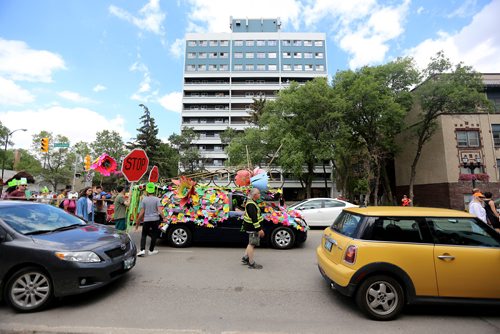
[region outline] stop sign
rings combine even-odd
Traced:
[[[123,161],[121,170],[123,174],[129,182],[134,182],[139,181],[142,177],[148,170],[149,160],[145,151],[141,149],[134,149],[125,157]]]
[[[155,164],[151,170],[149,176],[149,182],[154,182],[154,183],[158,182],[159,178],[159,171],[157,166]]]

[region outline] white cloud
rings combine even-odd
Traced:
[[[146,5],[139,10],[138,16],[135,16],[125,10],[120,8],[113,5],[109,6],[109,12],[119,18],[131,23],[140,29],[154,33],[158,35],[164,35],[165,33],[163,25],[163,22],[165,19],[166,14],[162,11],[160,7],[159,0],[150,0]]]
[[[36,50],[32,49],[23,41],[6,40],[0,38],[0,75],[12,80],[18,81],[43,82],[52,82],[52,76],[54,71],[59,70],[66,69],[63,58],[57,54],[44,50]]]
[[[452,34],[439,32],[437,37],[433,39],[427,39],[415,47],[406,51],[406,54],[414,57],[418,65],[423,68],[428,64],[430,57],[435,55],[438,51],[443,50],[446,56],[454,63],[463,62],[467,65],[473,66],[475,70],[482,72],[498,72],[500,68],[500,36],[497,32],[497,15],[500,11],[500,1],[492,1],[473,17],[471,23],[456,34]]]
[[[35,97],[28,91],[24,89],[19,86],[14,82],[0,77],[0,105],[20,105],[32,102],[35,100]]]
[[[125,121],[122,116],[118,115],[112,119],[106,119],[101,113],[85,108],[67,108],[59,106],[54,106],[35,110],[31,109],[20,111],[12,111],[0,112],[0,117],[4,126],[10,129],[25,128],[29,130],[25,132],[19,131],[12,138],[16,148],[30,149],[32,142],[32,136],[42,131],[46,131],[50,132],[54,135],[64,135],[70,139],[71,144],[81,141],[90,142],[94,141],[96,132],[106,130],[117,131],[126,142],[132,135],[125,130]]]
[[[307,26],[314,26],[324,19],[329,25],[335,39],[343,50],[350,54],[349,64],[351,68],[357,68],[366,65],[370,65],[383,62],[389,49],[389,43],[404,33],[403,24],[409,10],[410,0],[402,0],[399,5],[381,5],[375,0],[340,1],[319,0],[304,7],[304,21]]]
[[[419,15],[423,13],[424,11],[424,7],[420,6],[417,10],[416,13]]]
[[[174,42],[170,47],[170,53],[176,58],[180,58],[182,57],[184,52],[185,40],[183,39],[176,39]]]
[[[284,25],[291,23],[298,30],[300,22],[299,17],[301,11],[301,5],[300,1],[294,0],[275,0],[271,1],[265,0],[253,0],[250,5],[243,5],[240,1],[226,0],[214,0],[210,1],[202,0],[188,0],[191,10],[188,14],[188,32],[200,32],[204,31],[213,32],[229,32],[230,16],[234,18],[258,18],[262,17],[269,18],[275,18],[279,17]]]
[[[150,72],[147,66],[143,63],[139,62],[136,62],[128,69],[132,72],[137,72],[142,73],[143,77],[141,82],[139,83],[139,87],[135,93],[131,97],[131,99],[138,101],[144,102],[148,102],[151,97],[151,94],[147,94],[151,91],[151,77]],[[155,93],[152,94],[155,95]]]
[[[80,95],[79,93],[70,91],[62,91],[57,93],[59,96],[65,99],[73,102],[84,103],[92,102],[92,100],[86,97]]]
[[[473,13],[477,2],[477,0],[467,0],[461,4],[458,8],[447,16],[448,18],[459,17],[466,17],[471,16],[471,13]]]
[[[158,99],[158,103],[159,102],[161,106],[170,111],[175,111],[173,112],[181,113],[182,107],[182,92],[171,92]]]
[[[97,84],[93,89],[94,92],[100,92],[106,90],[107,88],[106,86],[99,84]]]

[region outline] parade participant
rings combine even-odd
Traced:
[[[80,192],[80,196],[77,202],[76,211],[76,215],[82,218],[88,222],[93,222],[94,210],[92,199],[92,187],[86,187]]]
[[[411,200],[412,199],[408,198],[406,194],[404,195],[403,196],[403,197],[401,201],[402,202],[402,206],[410,206]]]
[[[78,198],[78,194],[76,193],[69,192],[68,194],[68,198],[63,201],[63,210],[71,214],[76,215],[76,210],[77,204],[76,199]]]
[[[95,213],[94,211],[95,216],[94,221],[97,223],[101,224],[105,224],[106,222],[107,205],[106,198],[106,194],[103,190],[102,186],[98,185],[95,187],[95,191],[93,197],[95,205]]]
[[[483,206],[483,201],[485,197],[482,193],[478,192],[477,192],[473,194],[472,200],[469,204],[469,213],[477,217],[483,221],[483,222],[487,223],[486,211]]]
[[[498,212],[497,212],[494,200],[492,198],[492,193],[490,192],[485,192],[484,195],[485,196],[484,200],[485,206],[484,206],[486,213],[488,224],[494,228],[498,232],[500,232],[500,220],[499,222],[500,216]]]
[[[8,193],[7,197],[5,198],[10,199],[25,200],[27,199],[26,194],[27,186],[28,186],[26,178],[22,178],[19,180],[13,180],[9,183],[9,187],[10,187],[15,184],[12,182],[15,181],[17,185],[15,189],[12,192]]]
[[[165,219],[163,211],[163,207],[159,198],[155,196],[156,187],[154,183],[150,182],[146,186],[146,190],[147,196],[143,198],[140,204],[140,211],[136,220],[136,230],[138,230],[141,220],[143,223],[140,245],[140,250],[136,255],[141,257],[145,255],[146,243],[147,234],[150,234],[151,240],[148,255],[153,255],[158,253],[158,251],[154,249],[159,233],[159,225],[161,221]]]
[[[126,189],[122,186],[117,186],[116,190],[117,194],[114,199],[114,213],[113,217],[115,224],[115,228],[119,230],[126,230],[126,214],[127,208],[129,204],[129,201],[125,199],[125,195]]]
[[[244,255],[242,259],[242,263],[248,265],[248,268],[253,269],[263,269],[262,265],[255,263],[254,258],[254,252],[255,246],[260,246],[260,238],[264,238],[265,234],[261,224],[263,220],[260,209],[255,201],[260,198],[260,190],[256,188],[251,188],[245,207],[245,212],[243,220],[243,228],[247,233],[249,237],[249,241]]]

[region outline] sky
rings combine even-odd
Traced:
[[[126,142],[136,137],[143,111],[139,104],[146,104],[157,123],[160,139],[166,142],[171,134],[180,133],[185,34],[195,32],[229,32],[230,18],[281,18],[283,32],[326,32],[328,73],[330,78],[338,71],[383,64],[401,56],[411,56],[422,69],[440,49],[455,63],[462,62],[480,72],[500,74],[500,37],[497,20],[500,13],[500,0],[272,0],[111,0],[0,0],[0,122],[11,130],[24,129],[28,131],[16,131],[11,138],[15,148],[30,149],[33,136],[43,131],[68,137],[71,143],[94,141],[97,131],[116,130]]]

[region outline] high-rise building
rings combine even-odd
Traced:
[[[302,84],[316,77],[327,77],[326,45],[324,33],[306,33],[280,32],[280,19],[238,19],[230,18],[231,33],[191,33],[186,35],[186,45],[183,90],[182,128],[191,127],[200,137],[192,143],[199,148],[205,169],[217,169],[225,165],[226,155],[219,135],[229,127],[241,131],[250,126],[248,119],[254,99],[260,97],[270,100],[275,98],[278,90],[288,87],[292,80]]]

